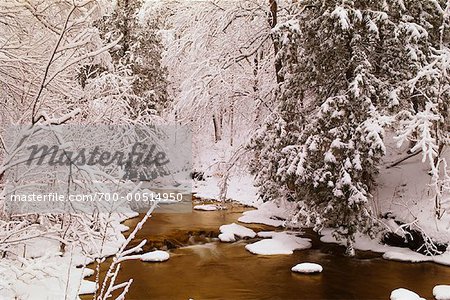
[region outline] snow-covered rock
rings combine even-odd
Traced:
[[[416,293],[409,290],[403,288],[399,288],[391,292],[390,299],[391,300],[424,300],[426,299],[422,298],[417,294]]]
[[[233,242],[236,240],[236,236],[243,238],[247,237],[252,238],[256,237],[256,233],[252,230],[248,228],[241,225],[235,224],[237,223],[231,223],[233,224],[223,225],[219,227],[221,234],[217,237],[223,242]]]
[[[433,288],[433,294],[436,300],[450,300],[450,285],[438,285]]]
[[[301,263],[292,267],[291,271],[295,272],[308,274],[309,273],[319,273],[323,271],[323,267],[321,265],[314,263]]]
[[[193,210],[210,211],[214,211],[223,209],[224,208],[218,205],[212,204],[205,204],[203,205],[198,205],[194,206]]]
[[[229,232],[225,232],[227,233],[220,233],[218,237],[221,242],[234,242],[236,241],[236,237],[233,233]]]
[[[259,232],[258,235],[260,237],[266,238],[270,237],[270,239],[266,239],[244,246],[248,251],[254,254],[265,255],[288,255],[292,254],[294,250],[307,249],[311,247],[310,239],[298,237],[295,234],[295,232]]]
[[[146,253],[141,255],[140,259],[142,260],[140,261],[153,262],[160,262],[168,260],[170,256],[168,252],[159,250],[157,250],[155,251],[148,252]]]
[[[254,254],[265,255],[289,255],[293,253],[293,251],[290,247],[286,247],[281,241],[272,239],[268,239],[266,240],[262,240],[252,244],[246,245],[245,248],[250,252]]]

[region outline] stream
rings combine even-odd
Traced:
[[[339,245],[322,243],[316,234],[308,230],[302,235],[312,239],[313,247],[307,250],[295,251],[293,255],[258,256],[250,253],[243,247],[248,243],[259,239],[244,240],[233,243],[222,243],[216,239],[221,225],[236,222],[246,208],[232,204],[228,210],[207,212],[194,210],[190,213],[154,213],[138,234],[132,245],[135,245],[144,239],[148,240],[144,252],[159,249],[168,250],[171,256],[168,261],[160,263],[133,261],[123,262],[117,282],[122,282],[131,278],[135,279],[125,299],[388,299],[392,290],[402,287],[412,290],[427,299],[433,299],[432,292],[433,287],[438,284],[448,284],[450,280],[450,268],[432,263],[409,263],[388,261],[381,258],[381,254],[357,251],[357,257],[351,258],[344,256],[345,248]],[[303,275],[290,272],[291,267],[302,262],[315,262],[321,264],[325,270],[321,274]],[[269,226],[254,224],[243,224],[256,231],[276,229]],[[124,222],[132,228],[141,219],[139,217]],[[101,278],[105,271],[102,267]],[[86,296],[82,299],[91,299]]]

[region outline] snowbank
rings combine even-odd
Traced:
[[[286,222],[285,220],[290,218],[291,214],[297,210],[295,208],[296,204],[291,202],[286,202],[279,204],[272,202],[265,202],[259,206],[257,210],[248,211],[244,212],[242,216],[238,220],[239,222],[246,223],[251,224],[249,223],[263,224],[276,227],[284,226]]]
[[[224,225],[220,226],[219,231],[220,229],[221,234],[218,235],[219,239],[223,242],[232,242],[236,241],[236,236],[243,238],[250,237],[248,238],[253,238],[257,235],[256,234],[253,230],[237,224],[235,223],[231,223],[233,224]]]
[[[248,251],[254,254],[265,255],[288,255],[292,254],[294,250],[298,250],[307,249],[311,247],[310,239],[303,238],[297,237],[295,232],[259,232],[257,236],[264,238],[269,238],[271,239],[266,239],[244,246]]]
[[[165,251],[157,250],[156,251],[148,252],[140,256],[141,261],[150,262],[162,262],[168,260],[170,257],[169,253]]]
[[[417,294],[409,290],[403,288],[399,288],[391,292],[390,299],[391,300],[424,300],[426,299],[422,298]]]
[[[436,300],[450,300],[450,285],[438,285],[433,288],[433,294]]]
[[[323,267],[321,265],[314,263],[301,263],[292,267],[291,271],[295,272],[308,274],[311,273],[319,273],[323,271]]]

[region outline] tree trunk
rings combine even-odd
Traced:
[[[233,146],[233,142],[234,128],[234,108],[235,100],[233,95],[231,106],[230,109],[230,146]]]
[[[217,117],[217,115],[213,115],[214,135],[215,133],[215,143],[216,143],[222,139],[222,133],[221,122],[221,118]]]
[[[273,36],[272,39],[274,49],[275,61],[275,67],[277,83],[280,83],[284,81],[284,79],[280,72],[282,67],[281,61],[280,60],[276,58],[279,51],[279,48],[277,42],[273,40]],[[269,0],[270,9],[270,13],[271,19],[269,19],[270,27],[273,29],[277,24],[277,11],[278,7],[277,4],[277,0]]]

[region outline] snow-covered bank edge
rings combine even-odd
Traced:
[[[395,247],[383,244],[378,239],[374,239],[362,234],[357,234],[355,238],[354,249],[362,251],[371,251],[377,253],[383,253],[382,257],[387,260],[391,260],[398,261],[415,263],[422,262],[432,262],[450,267],[450,250],[448,247],[446,252],[440,255],[430,256],[423,255],[408,248]],[[333,235],[333,229],[323,229],[321,232],[321,236],[320,240],[325,243],[333,243],[345,246],[345,241],[338,241]]]

